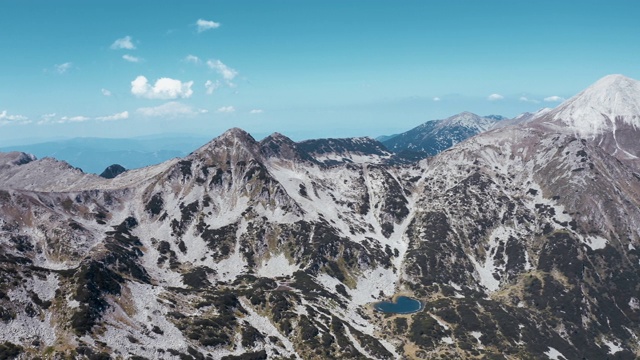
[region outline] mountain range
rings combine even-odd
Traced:
[[[406,132],[390,136],[384,136],[379,139],[388,149],[397,153],[408,152],[412,152],[422,155],[422,157],[433,156],[468,138],[491,129],[506,118],[498,115],[491,115],[483,117],[469,112],[464,112],[442,120],[434,120],[426,122]]]
[[[620,75],[609,75],[558,107],[503,126],[495,126],[503,119],[464,113],[385,140],[383,144],[368,138],[326,139],[295,142],[278,132],[258,141],[242,129],[231,129],[184,157],[120,173],[110,179],[86,173],[64,162],[17,152],[0,153],[0,351],[6,357],[172,359],[634,359],[640,357],[640,144],[640,83]],[[372,304],[402,295],[420,300],[422,310],[409,314],[380,313]],[[438,153],[419,161],[397,160],[402,146],[406,150]]]

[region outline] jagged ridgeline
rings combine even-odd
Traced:
[[[609,76],[554,110],[542,112],[474,136],[435,156],[416,162],[388,151],[383,144],[368,138],[311,140],[297,143],[278,133],[258,142],[242,130],[233,128],[186,157],[141,169],[116,169],[110,179],[84,173],[63,162],[15,153],[0,154],[0,358],[257,359],[607,359],[634,359],[640,356],[640,226],[640,147],[630,140],[640,124],[639,83],[621,76]],[[375,312],[373,303],[403,294],[422,301],[421,311],[409,315]],[[465,124],[474,121],[474,114],[464,114]]]

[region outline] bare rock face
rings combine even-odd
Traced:
[[[297,143],[277,133],[259,142],[240,129],[232,129],[186,157],[147,168],[129,170],[110,180],[86,174],[53,159],[36,160],[21,154],[0,154],[0,351],[11,356],[89,358],[300,359],[493,358],[497,359],[604,358],[634,359],[640,356],[640,226],[640,173],[631,158],[623,158],[601,139],[615,130],[607,127],[594,136],[577,131],[558,109],[525,123],[487,131],[419,163],[390,165],[391,154],[371,139],[329,139]],[[421,300],[423,310],[409,315],[381,314],[370,305],[399,293]],[[619,108],[596,102],[618,97],[591,97],[590,108]],[[605,82],[615,91],[625,79]],[[572,104],[571,115],[583,111]],[[627,144],[616,134],[617,144]]]
[[[118,164],[113,164],[106,168],[100,175],[102,177],[107,179],[111,179],[125,172],[126,170],[124,167]]]

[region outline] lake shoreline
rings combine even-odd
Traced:
[[[374,310],[382,313],[393,314],[399,314],[404,315],[411,314],[419,312],[424,309],[424,305],[422,301],[415,299],[411,297],[399,294],[397,294],[392,297],[392,301],[381,301],[377,302],[372,305]]]

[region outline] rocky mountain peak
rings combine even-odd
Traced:
[[[249,133],[242,129],[235,127],[226,131],[217,138],[221,140],[233,140],[245,142],[255,143],[255,140]]]
[[[109,179],[112,179],[125,172],[126,168],[118,164],[114,164],[109,166],[100,174],[101,177]]]
[[[301,151],[295,142],[281,133],[275,132],[260,141],[260,152],[267,158],[277,158],[285,160],[312,161],[314,160],[307,154]]]
[[[231,128],[198,149],[192,153],[190,157],[202,158],[207,157],[226,158],[230,156],[234,157],[253,156],[257,153],[258,142],[247,132],[239,128]]]
[[[286,136],[280,133],[276,132],[274,132],[274,133],[266,137],[260,141],[261,146],[268,146],[269,144],[288,145],[295,144],[295,142]]]
[[[634,129],[640,128],[640,82],[622,75],[607,75],[586,89],[562,104],[548,114],[539,119],[543,122],[548,122],[568,128],[579,136],[586,138],[595,137],[604,133],[614,132],[621,127],[630,127]]]
[[[485,131],[491,128],[492,125],[499,121],[495,116],[489,117],[482,117],[476,114],[466,111],[443,120],[438,126],[442,128],[445,127],[449,127],[460,126],[468,128],[475,129],[481,132]]]
[[[23,165],[36,160],[36,156],[22,152],[10,152],[8,153],[4,153],[0,154],[0,167],[5,166],[14,166]]]

